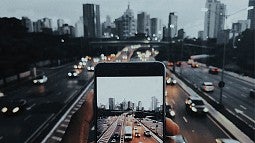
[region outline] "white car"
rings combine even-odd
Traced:
[[[214,90],[214,86],[212,82],[203,82],[202,86],[201,84],[201,89],[206,92],[213,92]]]
[[[0,97],[3,97],[4,95],[5,94],[0,91]]]
[[[37,76],[33,81],[34,84],[42,84],[47,82],[48,78],[44,75],[39,75],[41,76]]]

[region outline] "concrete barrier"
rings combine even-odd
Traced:
[[[20,78],[24,78],[30,76],[31,75],[31,71],[25,71],[27,72],[20,73],[19,76]]]
[[[7,76],[6,81],[7,83],[13,81],[17,80],[18,78],[18,76],[16,75],[8,77]]]

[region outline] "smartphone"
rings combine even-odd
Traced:
[[[96,121],[96,142],[101,143],[116,142],[121,143],[128,142],[135,143],[139,142],[162,143],[165,137],[165,100],[164,96],[165,86],[165,66],[160,62],[135,62],[133,63],[101,63],[96,66],[95,71],[95,82],[94,87],[96,107],[95,117]]]

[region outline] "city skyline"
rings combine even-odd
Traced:
[[[36,1],[36,3],[29,0],[25,0],[22,2],[15,2],[15,5],[9,1],[4,0],[0,2],[2,12],[0,17],[15,17],[20,18],[23,16],[30,18],[33,22],[41,18],[46,17],[53,19],[53,28],[56,28],[56,19],[64,19],[68,24],[73,25],[78,21],[80,16],[82,16],[82,4],[88,3],[92,3],[99,4],[100,6],[101,17],[100,18],[101,22],[104,22],[106,15],[110,15],[112,20],[116,19],[121,16],[126,9],[129,1],[121,1],[111,0],[111,2],[101,1],[91,1],[93,0],[79,1],[77,0],[67,5],[67,1],[57,1],[51,2],[51,6],[47,5],[47,1]],[[162,19],[163,25],[167,25],[168,16],[170,12],[177,12],[178,20],[178,29],[184,28],[187,36],[197,37],[197,32],[204,29],[204,14],[201,10],[205,5],[206,0],[196,1],[194,5],[194,0],[184,1],[187,6],[183,5],[184,0],[178,1],[173,0],[169,1],[163,0],[159,2],[151,1],[143,3],[144,0],[138,1],[130,0],[130,7],[134,12],[135,18],[139,12],[144,11],[149,14],[151,18],[158,18]],[[248,7],[248,0],[244,0],[236,2],[232,2],[231,0],[221,0],[222,3],[226,4],[227,8],[227,14],[230,14],[240,9]],[[236,22],[239,20],[243,20],[247,19],[247,11],[243,11],[229,18],[227,24],[230,29],[232,23]],[[192,5],[193,3],[192,10],[184,7]],[[117,6],[117,9],[109,9],[110,6]],[[60,4],[62,8],[60,9],[55,8]],[[155,8],[160,7],[160,10]],[[62,7],[68,7],[67,9]]]

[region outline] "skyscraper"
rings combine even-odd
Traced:
[[[21,22],[22,22],[22,26],[23,25],[27,28],[27,32],[33,32],[33,28],[32,25],[33,27],[31,20],[27,17],[22,17]]]
[[[206,13],[205,12],[204,29],[204,39],[211,38],[217,38],[217,36],[220,31],[224,30],[225,19],[226,13],[226,5],[221,3],[220,1],[216,0],[207,0],[206,3],[205,7],[208,9]]]
[[[255,30],[255,0],[249,0],[249,7],[252,6],[253,6],[253,9],[251,9],[248,11],[248,15],[247,19],[251,20],[250,21],[250,28],[254,30]]]
[[[157,18],[151,18],[151,37],[156,36],[158,37],[159,27],[159,22]]]
[[[143,33],[149,36],[150,36],[150,30],[151,32],[150,25],[150,15],[145,12],[141,12],[141,13],[137,15],[137,32],[139,33]]]
[[[176,37],[177,35],[177,20],[178,18],[172,11],[169,15],[168,28],[169,32],[169,36],[172,38]]]
[[[130,5],[129,4],[127,9],[122,16],[116,19],[115,20],[114,22],[116,26],[116,36],[117,34],[120,38],[124,39],[135,35],[136,31],[136,20],[135,20],[133,11],[130,9]]]
[[[150,99],[152,99],[151,104],[151,110],[154,111],[155,111],[158,106],[158,99],[154,96]]]
[[[83,21],[83,17],[81,16],[79,20],[75,23],[75,37],[83,37],[84,35],[84,28]]]
[[[115,99],[113,98],[109,98],[109,110],[115,110]]]
[[[101,36],[100,19],[100,9],[99,5],[91,4],[83,4],[83,14],[84,30],[84,37],[89,38],[94,38],[99,37]]]
[[[62,19],[57,19],[57,28],[60,29],[64,24],[64,20]]]

